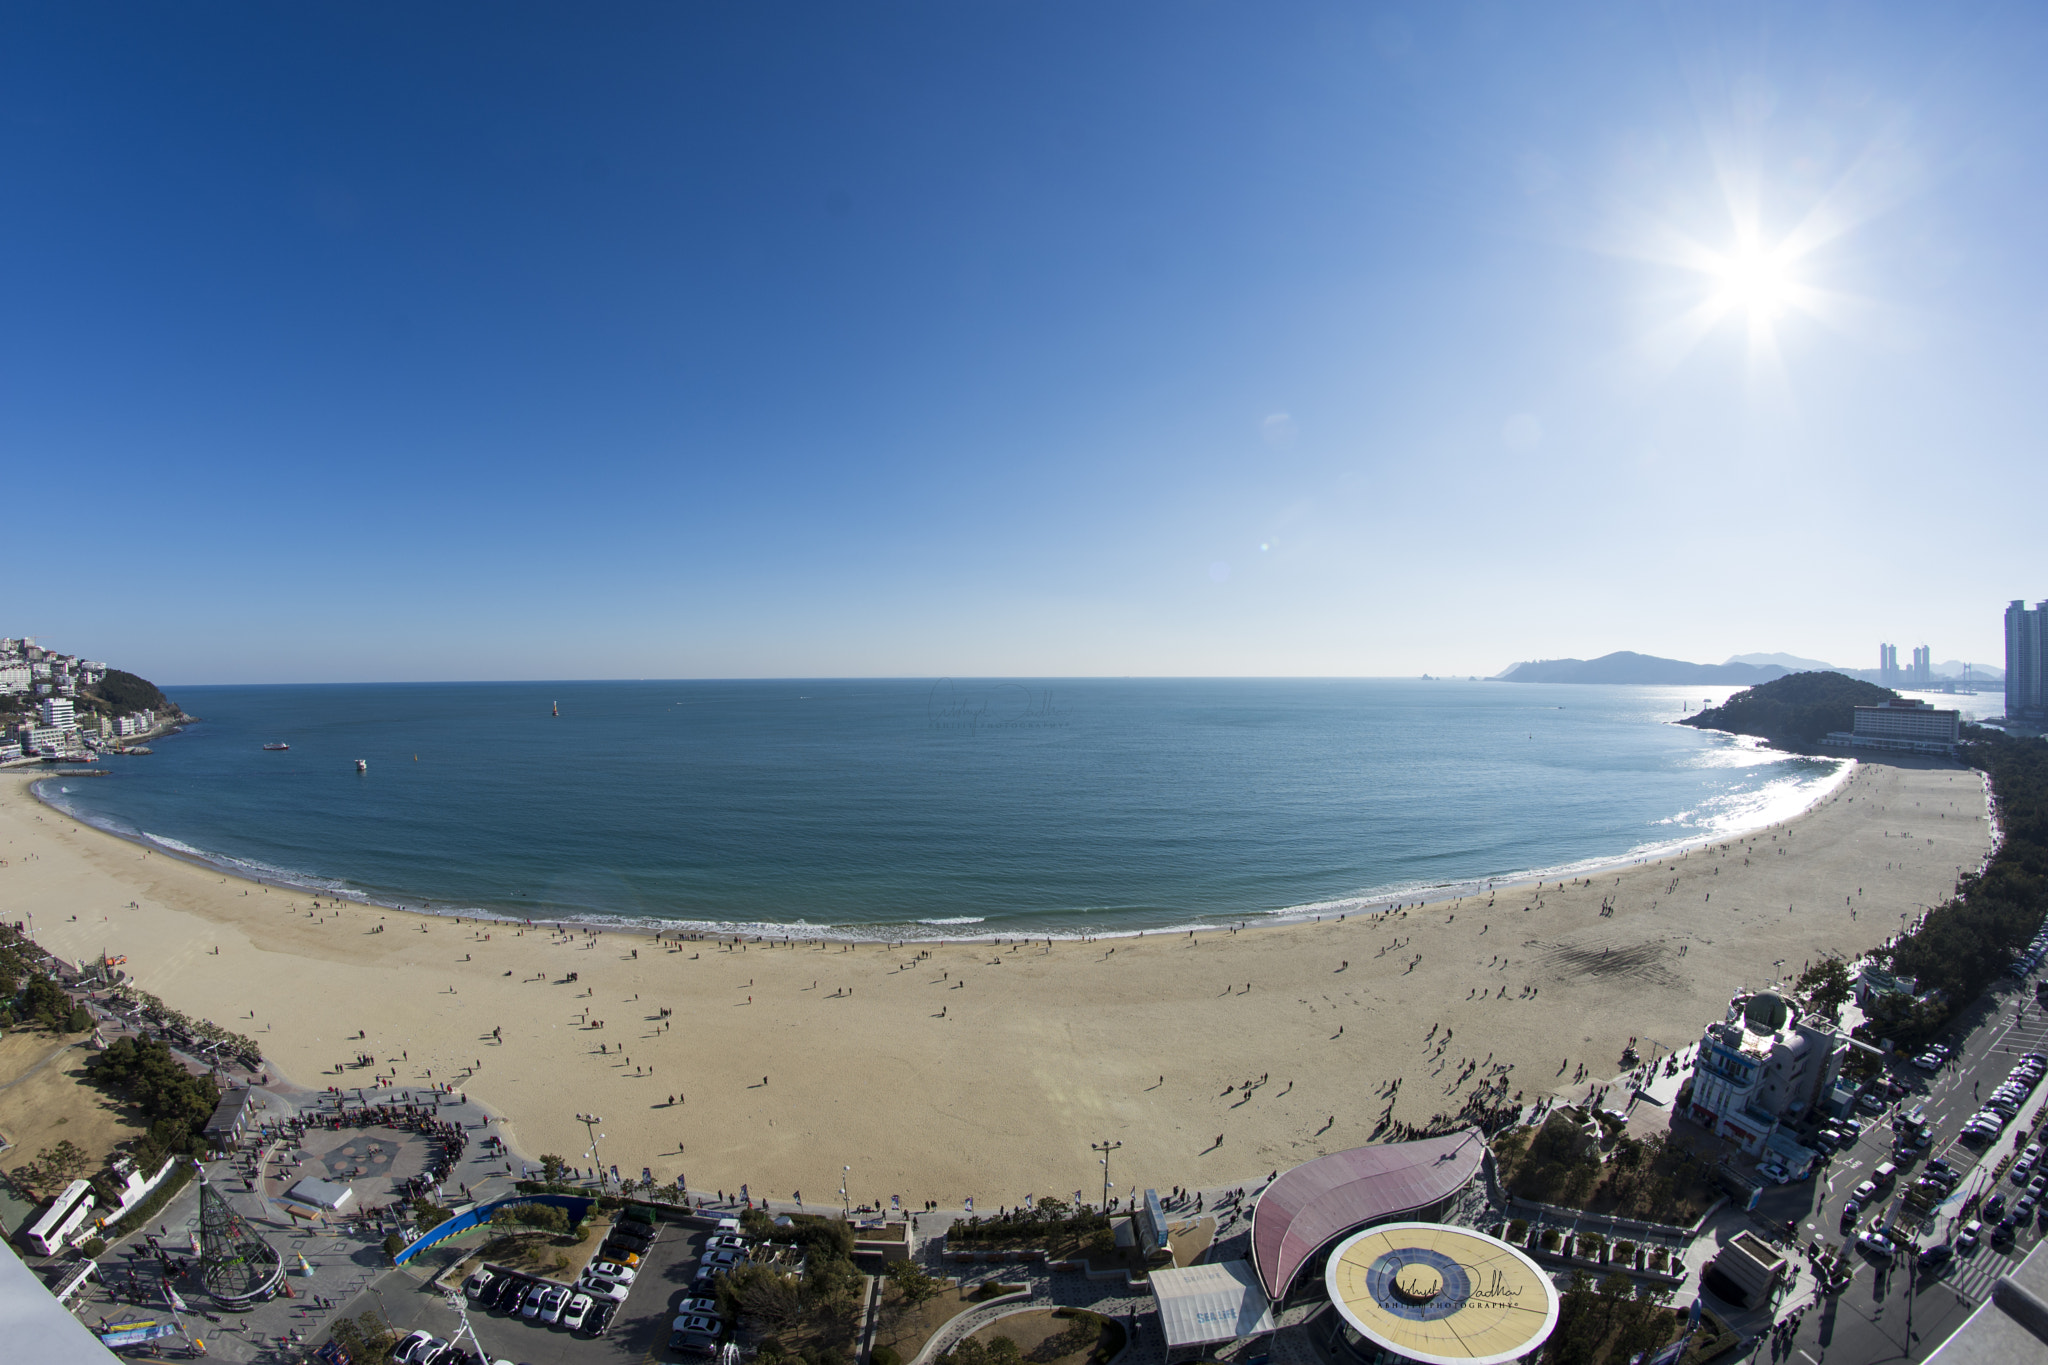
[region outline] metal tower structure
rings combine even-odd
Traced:
[[[262,1239],[206,1180],[202,1169],[200,1192],[200,1276],[208,1292],[223,1308],[237,1309],[250,1307],[275,1295],[284,1280],[284,1265],[278,1252]]]

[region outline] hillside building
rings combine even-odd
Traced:
[[[1840,746],[1935,755],[1951,755],[1960,739],[1961,716],[1959,709],[1939,709],[1928,703],[1904,698],[1875,705],[1854,707],[1854,729],[1850,732],[1829,732],[1826,742]]]

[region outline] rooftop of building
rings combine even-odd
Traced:
[[[1361,1226],[1428,1208],[1464,1187],[1478,1172],[1488,1148],[1481,1134],[1469,1129],[1441,1137],[1368,1146],[1318,1157],[1281,1174],[1257,1201],[1252,1230],[1252,1262],[1269,1297],[1283,1299],[1298,1271],[1323,1248]]]

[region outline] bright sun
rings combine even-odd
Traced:
[[[1712,274],[1720,281],[1717,302],[1724,311],[1743,311],[1754,322],[1768,321],[1779,315],[1790,301],[1794,288],[1785,260],[1779,255],[1754,246],[1746,246],[1733,254],[1720,258],[1712,265]]]

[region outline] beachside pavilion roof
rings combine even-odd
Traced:
[[[1257,1201],[1252,1228],[1252,1263],[1266,1292],[1275,1302],[1283,1301],[1299,1271],[1324,1249],[1351,1231],[1432,1208],[1468,1184],[1479,1171],[1487,1146],[1478,1131],[1469,1129],[1441,1137],[1358,1148],[1317,1158],[1281,1174]]]

